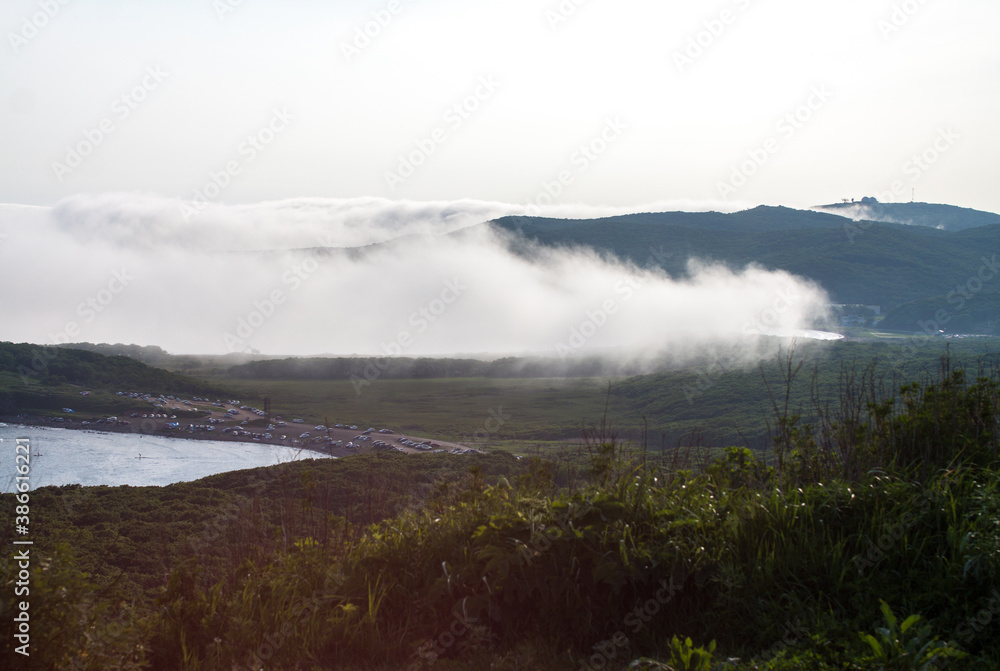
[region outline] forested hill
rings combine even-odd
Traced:
[[[956,231],[985,226],[1000,224],[1000,214],[947,205],[927,203],[882,203],[870,198],[854,203],[840,203],[821,206],[821,208],[853,218],[935,228],[948,231]]]
[[[836,215],[778,207],[760,207],[735,214],[681,212],[631,215],[592,220],[560,220],[526,217],[505,217],[489,224],[517,234],[521,239],[549,246],[587,246],[646,267],[658,267],[674,276],[686,276],[688,259],[694,258],[741,267],[754,263],[770,269],[780,269],[815,280],[829,292],[833,302],[881,305],[884,311],[911,301],[945,294],[978,273],[984,258],[991,261],[993,252],[1000,252],[1000,223],[951,232],[929,227],[852,220]]]
[[[142,391],[163,393],[180,392],[213,394],[214,388],[200,381],[150,366],[126,356],[108,356],[88,351],[6,342],[0,342],[0,395],[4,390],[33,388],[39,386],[52,387],[67,384],[96,389]]]

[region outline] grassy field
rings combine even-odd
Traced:
[[[380,379],[358,389],[350,380],[242,379],[219,375],[206,381],[231,389],[245,398],[272,397],[272,414],[306,419],[308,423],[343,422],[380,428],[384,426],[405,432],[517,451],[580,439],[585,429],[599,426],[604,418],[621,439],[640,445],[645,426],[648,446],[654,449],[689,444],[764,447],[774,418],[771,394],[781,402],[785,391],[783,365],[776,357],[760,366],[726,367],[708,361],[691,363],[686,369],[625,378],[520,378]],[[795,352],[795,365],[802,364],[791,389],[790,410],[810,419],[815,413],[815,401],[837,407],[844,373],[853,369],[858,376],[872,364],[875,377],[891,394],[900,378],[912,379],[935,373],[947,344],[943,340],[926,338],[899,344],[863,342],[805,343]],[[956,363],[975,368],[996,341],[954,341],[947,346]]]
[[[103,370],[82,367],[64,379],[27,380],[0,369],[0,405],[9,413],[59,414],[60,407],[73,407],[79,413],[122,414],[137,404],[114,395],[115,390],[138,390],[161,394],[166,384],[204,388],[211,398],[236,398],[260,408],[266,395],[272,399],[272,415],[303,419],[310,424],[345,423],[391,429],[415,435],[526,454],[580,440],[585,430],[605,423],[623,440],[637,446],[645,442],[654,451],[679,445],[766,447],[775,420],[771,397],[783,400],[785,372],[777,356],[757,363],[731,367],[714,359],[692,360],[682,369],[627,377],[552,378],[462,377],[406,379],[378,378],[362,386],[348,379],[293,379],[291,375],[264,379],[239,377],[223,367],[186,381],[159,370],[142,368],[89,385]],[[802,364],[791,390],[789,409],[810,421],[816,416],[816,403],[837,409],[845,371],[860,373],[875,362],[874,375],[890,394],[898,391],[898,381],[934,374],[947,347],[955,364],[976,368],[979,361],[997,350],[997,339],[944,340],[906,337],[860,342],[803,342],[796,347],[795,365]],[[105,359],[106,366],[124,366],[128,359]],[[80,389],[92,389],[90,397],[80,397]]]
[[[580,436],[582,427],[599,423],[604,412],[609,379],[485,379],[479,378],[404,380],[377,380],[358,394],[350,381],[270,380],[243,380],[218,378],[219,382],[248,398],[271,396],[273,413],[287,419],[300,417],[312,422],[352,423],[360,426],[389,427],[402,432],[431,435],[444,440],[487,439],[491,442],[555,440]],[[608,417],[618,425],[626,425],[635,419],[613,395]]]

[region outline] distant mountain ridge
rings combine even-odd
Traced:
[[[902,203],[882,203],[873,198],[864,198],[857,202],[841,203],[819,206],[820,209],[828,210],[856,219],[935,228],[948,231],[957,231],[991,225],[1000,224],[1000,214],[948,205],[916,202]]]
[[[556,247],[585,246],[647,268],[660,268],[674,277],[686,277],[688,260],[694,258],[740,267],[754,263],[770,269],[784,270],[816,281],[828,291],[834,303],[880,305],[886,310],[911,301],[945,294],[966,281],[982,264],[982,255],[1000,254],[1000,215],[950,206],[913,203],[905,210],[889,209],[882,211],[883,216],[905,212],[924,221],[944,222],[954,230],[935,226],[852,220],[839,214],[789,208],[763,206],[732,214],[676,212],[634,214],[587,220],[556,219],[510,215],[485,224],[514,234],[524,242]]]

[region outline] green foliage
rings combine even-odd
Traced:
[[[23,380],[42,382],[53,376],[72,384],[88,387],[113,388],[121,390],[156,390],[162,393],[178,392],[213,393],[219,390],[202,382],[157,369],[125,356],[109,356],[87,351],[0,342],[0,371],[21,376]]]
[[[77,569],[67,546],[60,543],[47,554],[30,545],[30,577],[26,582],[19,577],[19,563],[13,558],[14,552],[7,552],[0,560],[0,587],[3,591],[0,603],[0,653],[13,664],[16,660],[30,661],[33,669],[71,669],[83,671],[101,671],[108,669],[135,671],[146,668],[149,631],[131,607],[116,608],[118,594],[113,585],[100,590]],[[14,616],[23,611],[29,614],[30,657],[23,657],[14,650],[21,644],[14,636],[19,629]],[[19,582],[31,591],[15,597],[15,585]],[[21,602],[29,604],[27,611],[20,610]]]
[[[900,305],[891,310],[879,324],[879,328],[905,331],[922,331],[924,327],[932,333],[942,330],[948,333],[995,333],[993,326],[1000,317],[1000,291],[983,291],[972,299],[958,298],[953,294],[949,296],[940,295],[929,298],[920,298]]]
[[[943,659],[959,668],[985,668],[1000,657],[995,626],[975,619],[1000,570],[997,535],[1000,513],[993,377],[984,375],[970,381],[945,367],[941,377],[884,398],[844,393],[865,411],[853,416],[831,413],[805,423],[789,411],[776,421],[784,456],[775,466],[747,448],[729,448],[704,469],[679,470],[624,447],[606,431],[591,435],[591,480],[568,487],[552,464],[499,455],[372,455],[225,474],[164,488],[83,488],[88,493],[67,508],[68,487],[33,492],[32,501],[53,531],[35,541],[45,552],[64,533],[81,553],[64,575],[94,568],[100,589],[114,588],[119,597],[108,603],[77,586],[87,610],[127,623],[145,622],[124,640],[100,638],[120,656],[140,646],[152,671],[186,669],[439,668],[566,668],[589,662],[611,669],[637,658],[649,668],[875,671],[880,668],[930,669],[929,662]],[[934,617],[897,620],[885,605],[885,626],[870,634],[870,617],[885,603]],[[53,653],[75,655],[84,631],[74,623]],[[931,634],[931,629],[961,636],[969,658]],[[8,496],[0,496],[0,525],[10,529]]]
[[[900,623],[886,602],[881,600],[881,609],[885,622],[885,627],[876,628],[876,635],[860,633],[860,637],[871,649],[870,660],[877,663],[886,671],[929,671],[946,667],[941,663],[950,658],[961,658],[966,655],[952,643],[940,642],[937,637],[931,635],[931,629],[929,625],[918,626],[922,619],[920,615],[911,615]]]
[[[720,262],[734,268],[754,263],[813,279],[828,291],[835,303],[880,305],[886,308],[940,293],[942,287],[964,285],[982,264],[983,251],[995,245],[997,214],[950,210],[950,218],[974,222],[976,229],[948,232],[925,227],[883,223],[858,224],[834,215],[762,206],[740,213],[646,213],[591,220],[556,220],[528,217],[505,217],[492,224],[547,246],[585,246],[642,266],[653,266],[679,278],[688,275],[687,259],[694,258]],[[908,330],[919,330],[915,323]]]
[[[710,671],[713,665],[712,661],[716,646],[715,640],[711,642],[707,649],[700,647],[694,647],[692,640],[688,638],[682,640],[675,636],[670,640],[670,664],[678,671]]]

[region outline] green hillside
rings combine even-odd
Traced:
[[[127,356],[106,356],[93,352],[35,345],[0,342],[0,414],[42,413],[47,414],[69,407],[87,412],[112,414],[133,404],[116,396],[116,391],[129,391],[224,396],[228,393],[215,385],[152,367]],[[89,396],[81,396],[80,391],[91,391]]]
[[[740,267],[753,263],[769,269],[781,269],[816,281],[829,292],[833,303],[880,305],[886,310],[910,301],[943,294],[977,274],[985,261],[993,262],[993,250],[1000,249],[1000,223],[951,233],[926,227],[851,221],[839,216],[780,208],[760,208],[733,214],[707,213],[668,213],[631,215],[594,220],[555,220],[507,216],[490,224],[546,246],[587,246],[645,267],[657,267],[674,276],[685,276],[690,257]]]
[[[733,448],[707,464],[692,463],[681,451],[664,460],[629,451],[607,434],[591,437],[584,471],[498,455],[474,457],[378,455],[333,462],[289,464],[160,488],[45,488],[29,493],[35,539],[27,569],[13,551],[0,558],[0,581],[7,596],[30,574],[31,668],[138,671],[280,670],[539,671],[582,669],[669,671],[982,671],[1000,666],[1000,470],[1000,376],[945,366],[934,377],[885,389],[860,377],[838,383],[830,421],[810,425],[788,412],[774,415],[774,448],[767,464],[749,450]],[[0,651],[15,655],[18,600],[0,598]],[[9,543],[21,500],[0,494],[0,542]]]
[[[822,209],[843,213],[848,216],[855,213],[861,214],[863,219],[901,223],[909,225],[930,227],[948,231],[957,231],[972,228],[1000,224],[1000,214],[953,206],[949,205],[911,202],[907,203],[883,203],[870,198],[854,203],[840,203],[821,206]]]
[[[947,333],[976,334],[995,334],[1000,324],[1000,291],[984,292],[980,294],[973,294],[967,291],[964,295],[958,292],[917,300],[898,306],[888,313],[878,326],[882,328],[903,331],[934,333],[940,331]]]

